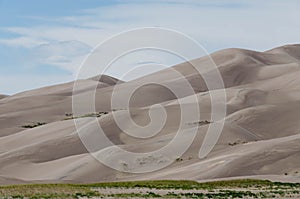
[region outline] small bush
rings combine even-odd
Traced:
[[[48,123],[42,122],[37,122],[35,123],[21,126],[23,127],[21,128],[33,128],[47,124]]]

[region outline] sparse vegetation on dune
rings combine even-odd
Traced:
[[[81,118],[90,117],[100,117],[109,113],[110,112],[104,112],[106,111],[102,112],[89,113],[79,116],[74,116],[73,113],[67,113],[64,115],[67,117],[62,120],[68,120]]]
[[[33,199],[42,198],[105,198],[109,197],[114,198],[242,198],[246,197],[255,198],[266,198],[281,197],[285,196],[293,198],[295,196],[299,196],[300,188],[300,183],[287,183],[273,182],[265,180],[255,180],[246,179],[242,180],[219,181],[200,183],[193,181],[174,181],[170,180],[150,181],[111,182],[107,182],[90,184],[44,184],[22,185],[0,186],[0,198],[29,198]],[[115,193],[102,193],[101,190],[108,190],[111,189],[117,189],[121,192]],[[165,190],[166,193],[159,192],[158,190]]]
[[[200,121],[188,123],[186,124],[191,125],[197,125],[201,126],[206,125],[214,122],[206,120],[205,120],[204,121]]]
[[[47,124],[48,123],[42,122],[34,122],[31,124],[23,125],[22,128],[33,128]]]

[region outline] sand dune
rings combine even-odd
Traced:
[[[2,99],[8,96],[6,95],[1,95],[0,93],[0,99]]]
[[[115,144],[129,151],[142,153],[160,149],[171,141],[177,133],[180,121],[180,106],[184,106],[187,110],[192,111],[198,106],[201,111],[201,121],[211,121],[211,102],[210,95],[220,91],[217,86],[208,92],[204,79],[197,72],[194,67],[203,67],[208,75],[213,69],[209,68],[210,57],[203,57],[127,82],[123,82],[108,76],[96,77],[78,81],[79,88],[73,93],[73,82],[38,89],[9,96],[0,95],[0,184],[39,182],[85,182],[150,179],[180,179],[205,180],[248,177],[300,182],[300,122],[300,45],[287,45],[264,52],[258,52],[241,49],[226,49],[211,54],[211,58],[216,64],[224,81],[227,112],[222,133],[211,153],[204,159],[198,159],[198,152],[210,123],[198,123],[187,118],[181,131],[186,134],[196,128],[197,134],[192,144],[180,159],[164,169],[144,174],[132,174],[127,172],[161,163],[159,159],[145,157],[145,161],[131,164],[122,172],[116,171],[96,161],[87,151],[77,134],[74,122],[70,117],[72,110],[72,95],[83,96],[91,94],[96,84],[95,101],[96,111],[109,113],[98,118],[86,117],[77,119],[79,127],[83,129],[85,137],[91,136],[98,131],[98,122],[109,139]],[[149,111],[153,109],[152,105],[159,104],[164,107],[168,117],[165,124],[158,134],[147,139],[140,139],[126,135],[124,131],[134,134],[144,133],[131,124],[124,108],[127,108],[124,100],[118,99],[118,110],[111,110],[111,98],[114,93],[124,95],[137,86],[152,82],[158,83],[141,86],[134,94],[129,103],[131,117],[137,124],[146,126],[150,121]],[[119,160],[127,158],[116,155],[109,157],[114,164],[122,166]],[[185,80],[191,85],[194,94],[182,90]],[[114,114],[124,122],[125,127],[121,130],[114,120]],[[160,83],[178,89],[178,96],[159,84]],[[24,128],[39,123],[44,124],[34,128]],[[104,142],[95,152],[107,147]],[[179,157],[168,157],[174,160]],[[195,97],[199,103],[195,104]]]

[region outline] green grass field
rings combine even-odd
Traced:
[[[167,180],[159,181],[143,181],[121,182],[112,182],[89,184],[43,184],[21,185],[0,186],[0,198],[28,198],[32,199],[49,198],[125,198],[241,198],[245,197],[260,198],[279,198],[284,196],[297,198],[299,196],[300,188],[300,183],[286,183],[274,182],[263,180],[252,180],[247,179],[243,180],[220,181],[212,182],[200,183],[193,181],[171,181]],[[144,189],[150,190],[144,193],[138,192],[111,193],[109,194],[100,193],[105,189],[115,189],[126,190],[131,189],[135,190]],[[156,193],[158,190],[164,190],[169,191],[163,195]],[[184,192],[180,192],[180,190],[185,190]],[[173,192],[177,189],[177,193]]]

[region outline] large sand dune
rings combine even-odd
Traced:
[[[1,95],[0,93],[0,99],[7,97],[7,95]]]
[[[10,96],[0,96],[0,184],[39,182],[85,182],[152,179],[181,179],[204,180],[238,177],[264,178],[288,181],[300,181],[300,49],[300,45],[289,45],[262,52],[258,52],[240,49],[227,49],[211,54],[212,60],[216,63],[224,81],[227,111],[221,136],[213,150],[205,159],[198,159],[199,149],[204,139],[209,123],[187,125],[181,130],[187,134],[191,128],[197,128],[198,132],[192,144],[180,159],[164,169],[146,174],[134,174],[116,171],[100,163],[91,156],[82,143],[77,133],[73,120],[68,118],[72,112],[72,100],[73,82],[25,92]],[[84,128],[84,136],[92,135],[98,129],[97,125],[99,121],[107,136],[113,143],[133,152],[145,152],[158,149],[169,143],[176,134],[180,120],[180,105],[192,109],[195,97],[202,103],[197,104],[201,111],[201,120],[211,121],[211,103],[209,93],[217,92],[221,88],[215,87],[207,93],[207,87],[203,79],[197,72],[194,67],[204,67],[210,61],[210,57],[202,57],[140,78],[129,82],[123,82],[107,76],[97,77],[76,82],[79,86],[74,95],[83,96],[94,92],[92,88],[97,83],[97,88],[95,94],[96,104],[96,110],[100,112],[105,111],[109,113],[98,118],[85,117],[78,119],[78,126]],[[134,94],[130,102],[130,109],[132,118],[137,124],[144,125],[149,123],[149,112],[151,105],[158,104],[164,107],[168,116],[166,123],[159,134],[148,139],[138,139],[127,135],[122,131],[137,133],[135,127],[128,123],[125,129],[120,129],[114,121],[112,112],[126,122],[129,116],[124,113],[125,104],[119,99],[119,110],[112,110],[110,100],[113,92],[118,92],[121,96],[126,94],[130,89],[145,82],[154,81],[180,89],[185,79],[189,82],[196,94],[191,96],[183,90],[179,93],[180,100],[170,91],[159,85],[145,85],[138,89]],[[155,159],[148,159],[143,164],[155,165],[160,163]],[[34,125],[39,123],[47,123],[34,128],[23,128],[27,125]],[[136,164],[126,171],[138,169],[142,164]],[[180,76],[173,73],[174,69],[179,72]],[[179,157],[169,157],[175,159]]]

